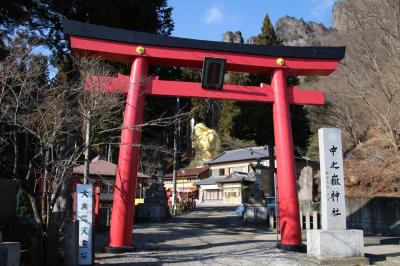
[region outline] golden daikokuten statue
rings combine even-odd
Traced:
[[[210,160],[216,156],[220,154],[221,145],[221,141],[218,135],[215,130],[209,128],[202,123],[199,123],[194,126],[194,131],[192,137],[192,147],[195,151],[195,155],[193,160],[191,164],[193,166],[202,166],[205,162]]]

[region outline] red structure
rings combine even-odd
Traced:
[[[145,95],[221,99],[273,103],[274,128],[277,166],[277,178],[280,216],[281,248],[295,250],[299,248],[302,242],[300,229],[296,179],[294,165],[293,145],[289,104],[306,104],[321,105],[325,103],[323,93],[319,91],[301,90],[296,87],[287,87],[286,80],[287,75],[328,75],[336,69],[345,52],[345,47],[273,47],[257,45],[247,45],[177,38],[110,28],[71,21],[64,21],[64,32],[69,35],[72,49],[82,55],[96,55],[108,60],[133,63],[130,76],[118,75],[118,77],[90,77],[87,81],[88,89],[98,89],[99,81],[107,91],[127,93],[127,99],[122,132],[111,226],[109,247],[121,251],[132,246],[132,220],[134,208],[133,202],[136,180],[141,132],[140,127],[142,120]],[[226,60],[226,70],[253,73],[270,73],[272,77],[272,85],[263,84],[259,87],[249,86],[226,85],[220,90],[203,90],[200,83],[167,81],[160,80],[156,77],[146,77],[148,65],[158,65],[201,68],[205,57],[222,58]]]

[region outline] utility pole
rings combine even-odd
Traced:
[[[174,144],[173,163],[173,181],[172,198],[171,202],[172,210],[172,214],[175,215],[176,207],[176,170],[176,160],[177,155],[176,151],[177,145],[176,136],[175,136],[174,137]],[[174,134],[174,135],[176,135],[177,130],[175,125]]]
[[[85,165],[84,172],[84,184],[88,184],[89,180],[89,160],[90,152],[89,148],[90,142],[91,124],[91,114],[90,109],[88,112],[87,110],[86,123],[86,127],[85,142],[85,146],[86,148],[84,156],[85,156],[84,161],[84,167]]]
[[[177,162],[178,166],[180,166],[180,154],[181,140],[180,138],[181,132],[180,115],[179,117],[180,111],[180,99],[178,96],[177,101],[177,110],[178,114],[177,127],[177,155],[178,153]]]
[[[180,120],[179,117],[175,125],[174,132],[174,146],[173,167],[173,182],[172,199],[171,203],[172,207],[172,213],[175,214],[176,212],[176,205],[177,185],[176,174],[178,159],[179,146],[180,126]],[[180,106],[180,99],[181,98],[177,97],[177,103],[176,101],[177,107],[177,111],[179,114]]]

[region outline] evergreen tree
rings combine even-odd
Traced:
[[[239,106],[238,105],[239,102],[231,101],[224,101],[222,105],[221,113],[220,115],[218,127],[218,132],[221,137],[230,137],[232,134],[232,129],[233,129],[235,125],[236,119],[240,114],[241,110]]]
[[[261,33],[257,36],[256,40],[257,44],[264,45],[281,45],[282,41],[278,38],[271,22],[268,14],[266,14],[265,18],[264,16],[263,24],[261,29]]]
[[[87,0],[83,1],[67,0],[60,1],[56,0],[15,0],[11,1],[2,1],[0,8],[0,25],[4,33],[10,35],[18,31],[24,31],[37,39],[54,52],[62,52],[67,47],[62,30],[62,19],[65,18],[90,23],[130,30],[142,31],[167,35],[171,33],[173,29],[173,22],[171,16],[172,12],[172,8],[167,6],[167,0],[154,0],[148,1],[130,0],[108,1]]]

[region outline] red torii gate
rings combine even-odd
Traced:
[[[83,55],[98,55],[107,60],[132,63],[130,76],[118,75],[118,77],[89,77],[88,84],[92,78],[103,83],[108,91],[127,93],[127,97],[122,130],[111,223],[109,247],[115,251],[123,251],[132,247],[132,234],[134,207],[134,195],[136,184],[143,109],[146,95],[221,99],[273,103],[273,113],[277,168],[277,182],[279,203],[281,240],[280,249],[298,250],[301,246],[301,233],[294,160],[292,133],[289,104],[309,105],[324,105],[323,91],[303,91],[296,87],[287,87],[286,80],[287,75],[328,75],[337,69],[340,60],[344,58],[345,47],[275,47],[256,45],[247,45],[179,38],[118,29],[65,20],[63,24],[65,33],[69,36],[72,50]],[[168,81],[160,80],[156,77],[147,77],[148,64],[172,66],[201,68],[205,57],[226,58],[226,70],[253,73],[270,73],[272,77],[271,85],[263,84],[259,87],[253,86],[224,85],[223,90],[204,90],[200,83]]]

